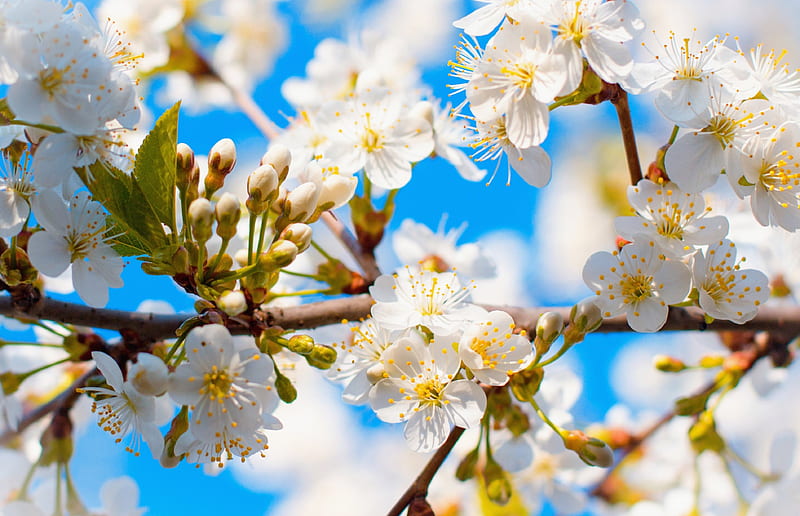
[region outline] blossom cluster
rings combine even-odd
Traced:
[[[93,351],[92,356],[109,387],[86,387],[82,390],[97,396],[93,409],[98,415],[98,425],[120,441],[130,439],[125,448],[138,455],[140,437],[147,443],[153,456],[167,465],[183,456],[191,463],[215,463],[220,465],[236,456],[242,460],[254,454],[262,454],[268,449],[266,430],[281,429],[281,424],[272,414],[280,402],[275,387],[275,369],[271,357],[258,349],[251,339],[236,343],[224,326],[211,324],[193,329],[186,337],[184,347],[186,358],[171,373],[161,358],[148,353],[138,353],[135,363],[129,365],[125,379],[118,364],[107,354]],[[188,421],[180,432],[174,431],[166,439],[169,449],[165,451],[165,441],[156,424],[156,402],[166,394],[176,403],[189,409]]]
[[[668,306],[683,303],[688,296],[698,303],[708,316],[741,324],[753,318],[758,308],[769,296],[768,279],[761,271],[741,268],[743,260],[737,261],[735,244],[727,239],[728,221],[724,216],[711,216],[702,195],[682,191],[675,183],[655,183],[646,179],[628,188],[628,198],[637,215],[616,218],[616,229],[626,243],[614,253],[598,252],[589,257],[583,269],[583,279],[594,292],[605,318],[625,313],[630,326],[637,331],[656,332],[667,322]]]

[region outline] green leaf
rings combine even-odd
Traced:
[[[95,200],[99,202],[112,214],[116,228],[114,232],[127,234],[125,243],[137,242],[134,246],[130,246],[130,252],[135,248],[145,248],[146,254],[169,243],[168,239],[155,212],[134,178],[105,162],[98,161],[88,167],[75,169],[92,194]]]
[[[170,227],[175,235],[175,210],[176,154],[178,119],[180,103],[176,103],[173,107],[163,113],[141,145],[137,154],[133,174],[135,181],[160,222]]]
[[[111,229],[105,234],[114,238],[109,242],[112,247],[119,255],[124,257],[129,256],[138,256],[148,254],[149,250],[147,243],[143,241],[131,232],[125,230],[124,226],[116,221],[112,215],[107,218],[107,226]]]
[[[705,410],[709,398],[713,391],[709,391],[696,395],[677,399],[674,408],[676,415],[683,416],[688,416],[700,413]]]

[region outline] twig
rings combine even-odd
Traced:
[[[129,329],[135,331],[140,337],[156,340],[175,338],[175,332],[185,320],[198,315],[190,313],[168,315],[94,308],[44,297],[28,310],[20,310],[8,296],[0,296],[0,314],[17,318],[46,320],[81,326],[114,330]],[[337,323],[343,319],[356,320],[368,317],[374,300],[365,294],[343,298],[316,302],[294,307],[270,308],[259,312],[259,316],[267,326],[279,326],[286,329],[309,329]],[[800,335],[800,307],[761,307],[757,316],[749,322],[742,325],[719,320],[706,324],[702,310],[696,307],[680,308],[672,307],[662,331],[763,331],[768,330],[791,336]],[[567,321],[571,307],[520,307],[489,305],[481,305],[488,310],[503,310],[510,314],[519,328],[533,335],[539,315],[546,311],[559,312]],[[624,315],[604,320],[597,333],[631,332]],[[230,327],[233,334],[247,334],[249,329],[237,324]]]
[[[618,119],[621,131],[630,179],[632,185],[636,185],[643,177],[637,149],[630,109],[626,92],[622,88],[618,86],[618,93],[616,97],[611,100],[616,109]]]
[[[361,268],[364,274],[366,281],[371,285],[381,273],[373,254],[363,252],[356,238],[341,221],[332,212],[328,211],[321,214],[321,219],[331,231],[345,246]]]
[[[19,435],[30,426],[46,415],[62,406],[70,406],[80,395],[76,389],[82,387],[90,377],[96,373],[96,368],[91,368],[57,396],[51,400],[37,407],[25,415],[23,417],[19,423],[16,431],[7,430],[0,435],[0,445],[5,445]]]
[[[399,516],[402,512],[412,501],[415,497],[426,497],[429,485],[436,473],[447,457],[464,431],[464,429],[459,427],[454,427],[444,444],[435,452],[422,471],[386,515],[389,516]]]

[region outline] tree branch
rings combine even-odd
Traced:
[[[632,185],[636,185],[643,177],[637,148],[631,115],[627,94],[625,90],[618,86],[618,91],[617,96],[610,101],[615,106],[621,131],[630,179]]]
[[[83,387],[88,379],[96,373],[96,368],[92,367],[67,388],[54,398],[47,402],[38,406],[24,416],[19,423],[16,430],[7,430],[0,435],[0,446],[7,444],[30,426],[46,415],[64,405],[68,406],[75,402],[80,395],[77,391],[78,388]]]
[[[406,507],[411,503],[414,498],[423,497],[427,495],[429,485],[438,470],[454,447],[456,443],[463,433],[465,429],[458,427],[454,427],[444,444],[436,451],[422,471],[387,514],[387,516],[399,516]]]
[[[327,211],[322,213],[320,218],[331,231],[342,243],[345,246],[361,268],[365,278],[368,284],[372,284],[381,273],[373,254],[363,252],[361,246],[356,238],[333,212]]]
[[[0,314],[23,319],[49,320],[74,325],[113,330],[130,329],[142,337],[157,340],[175,338],[175,332],[185,320],[198,315],[191,313],[169,315],[94,308],[44,297],[28,310],[20,309],[9,296],[1,296],[0,301]],[[368,317],[373,301],[369,295],[362,295],[322,301],[292,307],[275,307],[260,311],[259,317],[267,326],[279,326],[286,329],[308,329],[339,323],[342,319],[357,320]],[[800,307],[769,307],[763,306],[756,317],[746,324],[738,325],[729,321],[716,321],[706,324],[702,310],[696,307],[680,308],[670,307],[668,320],[661,331],[760,331],[769,330],[792,336],[800,335]],[[559,312],[567,321],[571,307],[522,307],[483,305],[488,310],[503,310],[510,314],[519,328],[533,335],[539,315],[546,311]],[[597,331],[601,333],[631,332],[624,315],[607,319]],[[233,334],[248,334],[248,328],[240,325],[232,325],[231,330]]]

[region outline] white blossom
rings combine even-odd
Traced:
[[[486,407],[486,398],[481,387],[472,381],[464,379],[456,380],[455,376],[461,366],[458,355],[451,346],[451,338],[436,338],[428,345],[419,333],[413,331],[410,336],[402,338],[384,352],[383,359],[385,377],[376,384],[370,392],[370,402],[373,409],[381,420],[392,423],[405,422],[404,437],[413,450],[423,453],[433,451],[444,443],[452,426],[469,428],[479,423]]]
[[[510,315],[503,311],[491,311],[485,319],[475,321],[464,330],[458,345],[459,355],[465,367],[469,369],[481,383],[493,386],[505,385],[512,374],[526,368],[533,359],[533,350],[529,340],[524,334],[513,334],[515,325]]]

